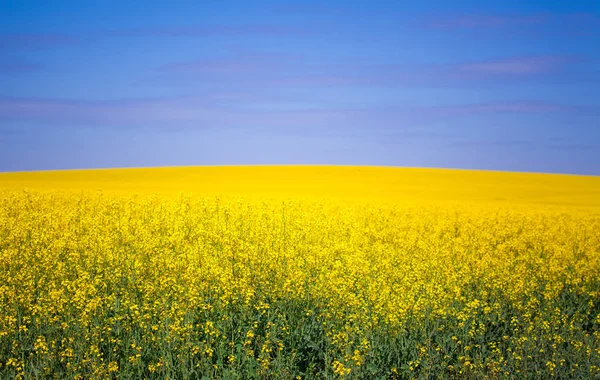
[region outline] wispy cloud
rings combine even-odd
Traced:
[[[198,37],[221,36],[242,36],[246,37],[250,35],[263,36],[274,36],[276,37],[285,35],[312,34],[311,29],[282,25],[190,25],[186,26],[155,26],[132,29],[115,30],[111,34],[115,36],[128,37],[145,37],[149,36],[162,37]]]
[[[532,146],[536,144],[536,142],[529,140],[464,140],[460,141],[456,141],[448,144],[455,147],[462,147],[466,148],[473,147],[477,148],[486,147],[500,147],[504,148],[519,147],[528,147]]]
[[[179,84],[196,86],[200,83],[210,83],[213,87],[221,85],[250,86],[318,87],[324,86],[419,87],[428,86],[441,87],[490,85],[496,83],[502,84],[510,80],[541,79],[545,76],[564,72],[570,62],[576,62],[576,57],[555,55],[549,56],[512,57],[483,61],[466,62],[453,64],[423,65],[339,63],[321,63],[290,55],[246,54],[214,59],[203,59],[186,62],[176,62],[158,67],[139,80],[137,84]]]
[[[0,49],[33,49],[54,48],[60,46],[69,45],[79,41],[76,37],[69,35],[48,33],[38,34],[0,33]]]
[[[21,121],[33,121],[52,125],[56,124],[122,126],[123,124],[130,125],[141,125],[152,122],[157,123],[168,121],[180,121],[190,117],[191,108],[187,108],[173,100],[159,100],[147,99],[141,100],[131,99],[111,101],[82,101],[55,99],[33,98],[15,98],[5,97],[0,99],[0,120]]]
[[[274,53],[243,53],[234,56],[214,59],[206,59],[184,62],[178,62],[162,65],[154,69],[155,72],[164,73],[196,73],[200,74],[205,73],[213,73],[229,75],[238,73],[243,74],[259,71],[268,71],[290,69],[303,63],[305,61],[300,57],[292,54]]]
[[[588,143],[590,144],[584,143],[564,143],[560,144],[553,144],[548,147],[551,149],[557,150],[576,151],[591,151],[600,153],[600,144]]]
[[[81,101],[54,99],[28,98],[6,98],[0,98],[0,121],[18,121],[35,122],[50,126],[61,125],[92,127],[156,127],[170,129],[185,127],[201,129],[255,126],[298,126],[309,124],[324,125],[328,122],[345,117],[343,112],[312,109],[302,110],[253,110],[232,106],[221,106],[207,101],[203,98],[126,99],[111,101]]]
[[[549,21],[551,17],[549,13],[540,13],[536,14],[506,14],[502,15],[486,14],[475,14],[426,16],[421,20],[426,27],[445,29],[478,29],[501,28],[508,28],[518,26],[523,26],[538,25]]]
[[[448,32],[481,33],[473,37],[482,36],[496,39],[505,36],[513,36],[517,35],[526,38],[536,37],[551,38],[551,36],[587,36],[600,35],[600,14],[590,12],[568,13],[547,12],[530,14],[521,13],[507,14],[486,14],[480,13],[447,15],[447,14],[416,16],[414,24],[419,28]]]
[[[513,102],[479,103],[455,105],[446,105],[413,107],[391,111],[398,115],[398,119],[410,124],[424,125],[466,119],[480,115],[515,115],[555,113],[572,114],[582,112],[579,108],[570,106],[540,102],[517,101]]]
[[[298,35],[313,35],[318,32],[313,28],[284,25],[235,25],[175,25],[153,26],[138,28],[110,30],[96,30],[82,36],[80,35],[52,33],[0,33],[0,49],[14,50],[41,49],[54,48],[71,45],[79,42],[83,39],[90,39],[97,41],[117,37],[123,38],[132,37],[171,37],[175,38],[196,37],[246,37],[250,36],[279,37]]]
[[[473,104],[461,106],[438,107],[442,110],[446,110],[450,113],[466,114],[475,113],[493,112],[514,113],[539,113],[565,111],[578,111],[577,107],[568,106],[541,102],[508,102],[502,103]]]
[[[291,128],[329,128],[333,126],[341,127],[352,125],[364,128],[386,128],[400,126],[422,125],[481,114],[498,113],[524,113],[577,112],[577,108],[551,104],[527,102],[475,104],[423,107],[408,107],[318,108],[314,107],[286,108],[285,103],[281,104],[274,102],[272,108],[248,108],[246,102],[224,106],[215,104],[202,98],[128,99],[106,102],[98,101],[88,102],[52,99],[20,98],[0,98],[0,121],[34,122],[49,126],[62,125],[95,127],[99,126],[120,128],[127,127],[192,128],[196,129],[249,128],[260,127],[275,130],[283,130]]]
[[[563,56],[538,56],[536,57],[521,57],[505,59],[492,60],[481,62],[460,64],[456,66],[456,71],[468,73],[486,75],[522,75],[544,73],[555,71],[562,67],[569,61],[569,57]]]
[[[14,60],[4,59],[0,57],[0,75],[5,74],[16,74],[29,73],[41,70],[43,66],[39,64],[29,63],[18,60]]]

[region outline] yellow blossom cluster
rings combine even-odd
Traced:
[[[511,204],[481,195],[475,202],[455,197],[446,202],[433,202],[414,196],[366,198],[366,185],[354,199],[254,192],[248,197],[187,193],[154,195],[133,190],[109,192],[77,188],[22,190],[13,182],[0,192],[0,377],[5,378],[217,378],[524,378],[562,377],[589,378],[600,375],[600,214],[597,204],[582,196],[569,202],[568,193],[560,204],[528,201]],[[566,184],[586,194],[600,193],[594,178],[589,184]]]

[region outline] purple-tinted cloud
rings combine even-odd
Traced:
[[[301,13],[314,15],[323,13],[328,14],[336,14],[353,13],[354,11],[350,7],[331,4],[324,2],[316,4],[302,3],[292,3],[288,3],[273,5],[272,9],[278,12],[288,13],[295,14]],[[362,9],[361,12],[369,12],[371,9]]]
[[[334,64],[310,62],[305,59],[288,55],[249,55],[229,57],[214,60],[201,60],[169,64],[159,67],[137,83],[156,84],[210,85],[214,88],[220,86],[254,87],[275,86],[298,87],[341,86],[368,86],[391,87],[429,86],[436,87],[486,85],[498,83],[504,84],[508,80],[540,79],[549,74],[560,73],[571,62],[575,61],[575,57],[563,56],[544,56],[516,57],[478,62],[467,62],[455,64],[437,65],[370,64],[348,63]]]
[[[155,71],[161,73],[183,73],[202,74],[204,73],[229,75],[234,74],[246,74],[258,71],[267,71],[291,69],[303,61],[301,57],[290,54],[274,53],[270,54],[260,53],[248,53],[225,58],[217,59],[208,59],[185,62],[179,62],[162,65],[156,68]]]
[[[549,13],[523,14],[484,14],[444,15],[433,15],[418,17],[414,23],[417,29],[438,30],[447,33],[459,33],[472,39],[491,39],[495,40],[499,38],[540,39],[547,41],[553,38],[600,37],[600,14],[594,13]]]
[[[309,34],[314,32],[311,29],[280,25],[189,25],[187,26],[158,26],[133,29],[119,30],[112,32],[112,35],[124,37],[145,37],[149,36],[164,37],[198,37],[221,36],[246,36],[250,35],[267,36],[276,36],[302,34]]]
[[[16,74],[29,73],[41,70],[43,67],[42,65],[24,62],[16,60],[12,60],[4,59],[0,58],[0,75],[5,74]]]
[[[458,72],[485,75],[522,75],[544,73],[555,71],[562,67],[568,61],[568,57],[562,56],[540,56],[536,57],[521,57],[488,61],[484,62],[460,64],[455,67]]]
[[[444,29],[479,29],[502,28],[508,28],[518,26],[524,26],[537,25],[550,21],[551,15],[546,13],[540,13],[538,14],[532,14],[528,15],[524,14],[500,15],[484,14],[472,14],[445,16],[426,16],[421,21],[426,27]]]
[[[213,107],[209,107],[196,99],[181,99],[177,98],[165,99],[129,99],[110,101],[81,101],[31,98],[0,98],[0,120],[31,121],[51,125],[104,126],[121,128],[126,127],[147,126],[152,127],[161,126],[165,127],[183,125],[196,125],[201,128],[205,123],[218,117],[223,111]]]
[[[570,151],[591,151],[600,153],[600,144],[595,144],[575,143],[565,143],[561,144],[554,144],[549,146],[550,149]]]
[[[342,113],[319,110],[309,110],[302,112],[293,110],[276,112],[262,111],[254,111],[241,108],[219,106],[208,102],[202,98],[132,99],[113,101],[82,101],[24,98],[0,98],[0,121],[23,121],[36,122],[48,125],[103,126],[120,128],[125,127],[147,127],[176,128],[180,127],[213,128],[262,125],[275,126],[283,124],[294,125],[325,123],[343,115]]]
[[[521,101],[517,102],[479,103],[473,104],[438,106],[426,106],[395,109],[390,111],[383,119],[400,120],[411,125],[426,125],[441,122],[447,122],[464,119],[480,115],[519,115],[532,114],[563,113],[570,114],[582,112],[579,108],[569,106],[539,102],[532,102]]]
[[[510,113],[539,113],[565,111],[578,111],[577,107],[568,106],[539,102],[508,102],[506,103],[471,104],[471,105],[460,106],[438,107],[439,110],[444,110],[454,114],[466,114],[492,112],[493,113],[499,112]]]
[[[451,146],[458,147],[509,147],[522,147],[535,145],[537,143],[535,141],[527,140],[465,140],[463,141],[457,141],[450,144]]]
[[[596,13],[583,12],[575,13],[555,13],[545,12],[545,13],[523,14],[525,13],[505,14],[486,14],[476,13],[447,15],[449,14],[431,15],[426,15],[417,18],[416,22],[420,25],[429,28],[449,30],[475,30],[506,29],[530,27],[538,27],[547,25],[562,24],[563,27],[569,27],[576,26],[580,28],[596,27],[600,26],[600,15]]]
[[[105,102],[86,102],[63,100],[24,98],[0,98],[0,121],[12,121],[35,122],[47,125],[66,125],[77,126],[141,127],[217,129],[226,128],[270,128],[284,130],[288,128],[327,128],[352,124],[367,128],[403,126],[418,124],[423,125],[429,123],[490,113],[523,113],[578,112],[577,108],[551,104],[526,102],[475,104],[431,107],[359,108],[333,108],[327,109],[311,108],[297,109],[281,107],[270,109],[250,109],[234,105],[219,106],[198,98],[142,99],[135,99]]]
[[[77,38],[67,35],[46,33],[44,34],[28,34],[6,33],[0,33],[0,49],[35,49],[54,48],[60,46],[69,45],[77,42]]]

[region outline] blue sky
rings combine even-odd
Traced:
[[[0,171],[176,165],[295,164],[382,165],[600,174],[600,1],[344,1],[257,1],[121,2],[0,0]]]

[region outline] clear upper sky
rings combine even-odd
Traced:
[[[165,1],[54,1],[0,0],[0,171],[171,165],[285,164],[332,164],[437,167],[600,174],[600,1],[231,1],[227,0]]]

